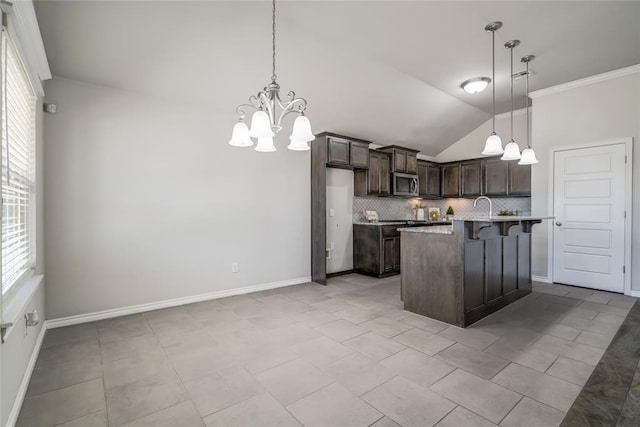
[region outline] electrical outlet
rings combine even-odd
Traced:
[[[329,211],[329,215],[330,217],[334,217],[335,215],[335,210],[332,208],[330,208]]]
[[[239,271],[239,266],[237,262],[233,262],[231,266],[231,269],[232,273],[238,273]]]

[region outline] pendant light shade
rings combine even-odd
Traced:
[[[485,147],[481,154],[486,155],[498,155],[503,153],[504,151],[502,147],[502,142],[500,137],[497,134],[493,133],[486,139]]]
[[[234,125],[231,139],[229,142],[230,145],[238,147],[245,147],[252,146],[253,142],[250,138],[249,133],[249,129],[244,122],[240,121]]]
[[[485,142],[485,146],[482,152],[483,155],[498,155],[503,153],[502,142],[501,138],[496,134],[495,127],[495,115],[496,117],[495,108],[496,103],[495,100],[495,31],[502,27],[502,22],[498,21],[494,21],[485,26],[485,31],[492,32],[492,78],[490,82],[492,86],[492,103],[493,107],[492,124],[492,132]]]
[[[522,152],[520,161],[517,163],[520,165],[530,165],[538,163],[534,150],[531,148],[527,148]]]
[[[276,150],[275,145],[274,147],[273,137],[265,137],[263,138],[258,138],[257,145],[256,143],[255,151],[262,152],[275,152]]]
[[[515,141],[511,140],[510,141],[505,147],[504,153],[502,157],[501,156],[501,160],[517,160],[521,158],[521,156],[518,144]]]
[[[514,109],[513,86],[513,49],[520,44],[520,40],[511,40],[504,44],[504,47],[510,50],[511,67],[510,72],[510,95],[511,101],[510,124],[510,139],[508,144],[506,145],[504,153],[500,160],[508,161],[521,159],[520,150],[518,145],[515,141],[513,135],[513,113]]]
[[[529,104],[529,63],[536,57],[533,55],[529,55],[522,58],[521,61],[526,64],[526,88],[525,86],[526,104],[527,123],[526,130],[527,134],[526,136],[527,144],[527,148],[523,150],[520,161],[517,163],[520,165],[532,165],[538,163],[534,150],[531,146],[530,139],[530,127]]]

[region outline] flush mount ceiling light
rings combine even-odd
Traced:
[[[242,147],[253,146],[252,138],[258,139],[255,150],[262,152],[271,152],[276,151],[272,138],[282,129],[282,119],[290,113],[298,113],[298,117],[294,120],[293,128],[288,149],[296,151],[306,151],[310,149],[308,142],[314,139],[309,119],[303,114],[307,107],[307,101],[302,98],[297,98],[292,90],[287,94],[287,99],[282,100],[279,93],[280,87],[276,81],[277,77],[275,72],[276,56],[276,40],[275,29],[276,9],[275,0],[272,0],[272,71],[271,82],[255,96],[249,97],[249,104],[241,104],[236,108],[236,112],[239,116],[239,122],[235,124],[229,144],[233,146]],[[251,128],[249,129],[244,121],[245,115],[244,108],[256,109],[251,118]]]
[[[481,92],[485,90],[491,81],[491,79],[487,77],[477,77],[479,78],[474,78],[467,80],[461,84],[462,89],[466,92],[470,94],[476,94]]]
[[[496,103],[495,100],[495,31],[502,27],[502,22],[496,21],[485,26],[485,31],[492,32],[492,80],[491,78],[492,86],[493,111],[492,120],[493,125],[492,128],[492,132],[485,142],[485,147],[481,154],[485,155],[498,155],[503,153],[502,142],[500,138],[495,131],[495,115],[496,117],[495,108]]]
[[[510,80],[511,111],[510,114],[510,138],[509,142],[505,147],[504,153],[501,159],[504,160],[519,160],[521,156],[518,144],[515,141],[513,137],[513,114],[514,110],[513,87],[513,49],[520,44],[520,40],[511,40],[505,43],[504,47],[510,50],[511,65]]]
[[[521,58],[521,62],[526,63],[525,97],[526,95],[526,134],[527,148],[524,149],[521,155],[521,160],[517,163],[520,165],[530,165],[538,163],[535,153],[531,146],[530,140],[530,136],[529,97],[529,63],[536,57],[533,55],[528,55]]]

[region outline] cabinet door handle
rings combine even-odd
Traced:
[[[555,225],[559,227],[562,226],[562,222],[556,222]]]

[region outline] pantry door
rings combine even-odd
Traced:
[[[625,233],[625,216],[627,173],[626,163],[627,155],[626,143],[614,144],[558,151],[554,152],[554,212],[553,241],[554,247],[553,282],[623,293],[625,281],[625,239],[631,233]]]

